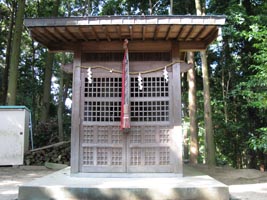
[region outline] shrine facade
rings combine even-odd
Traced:
[[[108,172],[133,173],[174,173],[182,175],[183,171],[182,150],[182,144],[183,140],[181,122],[181,84],[180,79],[181,73],[186,72],[191,66],[185,62],[186,52],[191,51],[203,51],[217,37],[219,28],[225,21],[225,16],[105,16],[101,17],[32,19],[26,19],[25,22],[30,31],[32,37],[53,52],[64,51],[73,51],[74,59],[71,69],[73,76],[73,86],[71,140],[71,173]],[[127,101],[127,107],[129,119],[127,128],[122,126],[123,104],[125,97]],[[124,62],[129,76],[125,76],[123,69]],[[126,38],[128,42],[127,47],[123,46]],[[124,59],[127,52],[127,60]]]

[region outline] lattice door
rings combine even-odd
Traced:
[[[122,133],[120,130],[120,113],[121,91],[121,81],[120,74],[108,73],[94,73],[93,83],[89,84],[85,72],[82,75],[83,84],[82,88],[82,108],[83,112],[81,129],[80,168],[80,172],[172,172],[173,166],[174,153],[171,150],[172,141],[171,140],[172,129],[171,124],[171,107],[170,100],[171,94],[170,85],[166,83],[161,74],[150,74],[143,77],[143,90],[139,90],[138,85],[138,78],[135,76],[131,76],[131,128],[129,133]]]
[[[170,121],[171,117],[170,91],[171,91],[169,84],[164,79],[161,73],[157,74],[150,74],[143,77],[143,90],[139,90],[138,85],[138,77],[131,77],[131,118],[133,126],[131,127],[131,131],[127,138],[127,172],[172,172],[173,156],[173,152],[171,152],[171,125]]]

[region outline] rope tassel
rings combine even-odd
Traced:
[[[168,83],[169,79],[167,68],[165,67],[163,71],[163,76],[164,78],[166,83]]]
[[[120,127],[122,131],[128,132],[130,128],[130,79],[129,68],[128,49],[128,41],[126,38],[123,45],[124,50],[125,50],[124,54],[124,58],[122,64],[122,91],[121,98],[122,96],[121,107],[121,125]]]
[[[87,76],[89,84],[93,83],[92,82],[92,72],[90,66],[87,71]]]
[[[138,80],[139,91],[140,90],[144,89],[143,88],[143,84],[142,80],[141,73],[139,73]]]

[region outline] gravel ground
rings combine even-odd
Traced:
[[[30,166],[10,167],[1,167],[0,165],[0,200],[14,200],[18,198],[18,187],[24,183],[29,182],[35,179],[49,174],[53,172],[54,172],[54,170],[50,170],[45,167],[39,166]]]
[[[229,186],[230,195],[232,200],[267,200],[267,172],[263,173],[257,170],[250,169],[246,169],[238,170],[226,167],[217,167],[213,169],[209,169],[205,166],[201,165],[195,166],[186,166],[186,168],[191,168],[190,171],[195,170],[199,171],[204,174],[207,174],[224,183]],[[24,183],[28,182],[35,179],[49,174],[54,172],[54,171],[41,166],[21,166],[16,168],[14,167],[0,167],[0,200],[16,200],[18,195],[18,187]]]
[[[225,184],[229,186],[230,198],[232,200],[267,200],[267,172],[261,172],[255,169],[236,169],[229,167],[217,167],[210,169],[204,165],[196,165],[194,166],[187,166],[187,168],[191,168],[200,172],[208,175]]]

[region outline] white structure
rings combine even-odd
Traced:
[[[0,106],[0,165],[22,165],[24,157],[24,152],[28,150],[29,144],[29,125],[30,111],[24,106]]]

